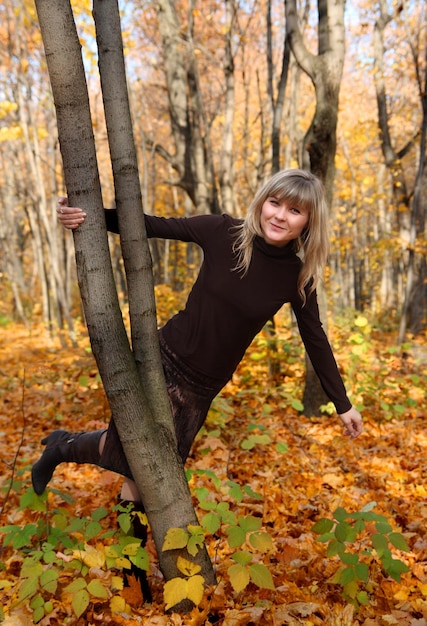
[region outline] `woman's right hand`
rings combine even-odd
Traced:
[[[81,209],[77,207],[69,207],[67,198],[63,197],[58,198],[57,209],[56,209],[59,222],[66,228],[72,230],[76,229],[83,223],[85,219],[87,214]]]

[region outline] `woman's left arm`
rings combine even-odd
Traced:
[[[307,301],[304,307],[298,302],[295,307],[292,303],[302,339],[313,366],[328,397],[335,405],[338,414],[345,427],[345,434],[353,438],[359,437],[363,428],[361,415],[352,405],[348,398],[344,384],[336,363],[330,344],[321,324],[317,302],[316,292],[307,296]]]

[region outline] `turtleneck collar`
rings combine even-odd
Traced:
[[[278,258],[289,258],[295,256],[294,241],[290,241],[289,243],[284,246],[275,246],[267,243],[263,237],[256,235],[254,239],[254,248],[258,250],[262,253],[268,256]]]

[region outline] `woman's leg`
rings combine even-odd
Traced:
[[[33,465],[32,472],[32,481],[35,492],[40,495],[45,491],[47,484],[51,479],[55,469],[61,462],[90,463],[97,465],[100,459],[101,453],[101,440],[105,441],[106,434],[106,430],[76,433],[72,433],[62,430],[58,430],[53,432],[42,440],[42,444],[46,446],[40,459]]]

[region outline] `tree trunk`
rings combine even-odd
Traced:
[[[220,212],[210,144],[209,129],[204,111],[203,101],[198,78],[197,62],[193,47],[192,36],[193,6],[191,1],[188,13],[188,27],[184,39],[183,28],[179,23],[176,8],[172,0],[156,0],[159,29],[161,36],[169,103],[169,112],[175,148],[175,153],[170,161],[178,176],[177,184],[187,192],[197,210],[202,213],[216,213]]]
[[[233,133],[235,102],[235,86],[233,46],[234,28],[237,9],[235,0],[225,0],[226,16],[226,24],[225,61],[224,71],[225,81],[225,103],[224,124],[221,155],[219,170],[219,180],[222,203],[221,210],[229,214],[234,214],[233,168]]]
[[[137,364],[130,348],[119,305],[110,258],[85,76],[78,37],[69,0],[37,0],[36,4],[54,97],[67,192],[71,203],[82,207],[88,213],[84,225],[74,232],[75,249],[79,284],[92,348],[103,382],[113,417],[151,525],[163,572],[167,580],[180,575],[177,569],[175,551],[162,553],[163,540],[169,527],[186,527],[197,521],[170,422],[163,413],[158,422],[154,419],[146,389],[142,386]],[[114,136],[112,142],[112,154],[115,161],[116,174],[129,166],[132,155],[119,136]],[[214,578],[211,563],[204,567],[205,557],[200,551],[195,561],[202,561],[202,574],[208,584],[212,583]],[[120,190],[125,188],[126,204],[135,202],[133,182],[129,192],[127,176],[124,170],[125,178],[119,184]],[[135,216],[125,219],[126,229],[142,223],[142,212],[134,207]],[[112,94],[115,98],[126,95],[126,90]],[[124,248],[128,254],[130,245],[127,241]],[[101,52],[108,57],[108,47]],[[141,339],[133,336],[136,345]],[[122,200],[121,215],[125,205]]]
[[[309,169],[324,182],[329,207],[332,201],[335,170],[336,133],[338,114],[339,93],[345,54],[345,37],[344,14],[345,0],[318,0],[318,56],[313,55],[305,46],[298,23],[296,0],[285,0],[286,16],[286,27],[292,51],[299,66],[311,78],[316,94],[316,106],[314,115],[305,137],[305,148],[308,159],[304,166]],[[304,411],[307,416],[319,413],[319,406],[328,400],[307,356],[306,359],[306,382],[304,394]],[[320,316],[326,332],[326,298],[321,284],[318,290]]]
[[[133,136],[123,53],[120,19],[117,0],[94,0],[94,14],[99,54],[99,65],[116,195],[120,234],[128,288],[133,353],[138,368],[140,379],[153,421],[153,427],[168,433],[167,440],[174,443],[166,448],[160,447],[155,432],[150,434],[148,444],[151,460],[156,457],[162,466],[160,474],[168,477],[168,481],[160,482],[159,476],[140,466],[139,439],[146,437],[139,424],[136,434],[127,432],[116,419],[116,424],[131,468],[147,513],[158,552],[162,570],[167,578],[176,575],[176,554],[162,553],[162,547],[167,530],[171,527],[186,527],[190,524],[198,524],[187,483],[176,445],[174,426],[164,380],[158,340],[152,264],[145,228],[136,152]],[[212,582],[213,578],[212,566],[206,551],[199,551],[197,560],[202,566],[202,573]],[[165,515],[165,506],[172,507],[169,515]],[[150,508],[145,507],[146,501],[153,503]],[[130,439],[134,439],[132,446],[126,445]]]

